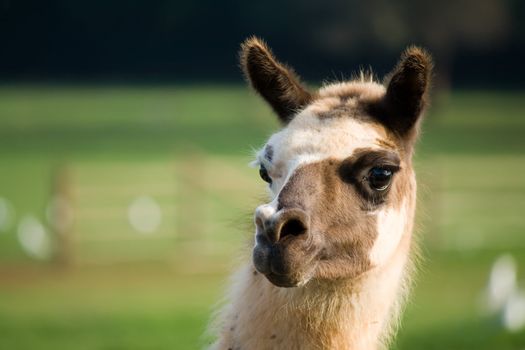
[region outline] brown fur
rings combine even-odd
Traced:
[[[402,135],[406,134],[413,129],[419,117],[428,104],[428,95],[433,64],[431,57],[425,50],[417,47],[409,47],[402,55],[400,61],[387,78],[387,90],[383,99],[369,105],[368,111],[375,117],[391,129]]]
[[[288,249],[302,240],[289,240],[285,246],[289,260],[298,262],[296,267],[292,270],[294,274],[300,274],[303,267],[316,270],[314,278],[319,279],[352,278],[362,274],[370,265],[367,256],[375,237],[374,227],[376,223],[373,217],[368,216],[362,209],[364,200],[358,193],[352,184],[341,181],[340,169],[342,165],[340,161],[330,159],[320,162],[308,164],[297,169],[281,191],[278,200],[280,210],[300,207],[310,215],[309,229],[311,233],[308,237],[310,246],[315,241],[320,249],[316,252],[318,261],[311,264],[303,264],[307,259],[311,259],[311,249]],[[343,265],[337,262],[346,259],[352,260]],[[315,237],[320,234],[324,237]]]
[[[263,41],[255,37],[252,37],[244,42],[241,47],[240,58],[241,66],[245,76],[256,91],[267,101],[277,114],[283,123],[287,123],[296,112],[308,104],[312,99],[311,93],[304,87],[299,78],[292,69],[277,61],[274,57],[271,51]]]
[[[266,46],[254,37],[243,44],[241,63],[252,85],[270,104],[287,125],[283,131],[270,139],[259,160],[275,182],[271,188],[275,195],[271,203],[258,207],[256,214],[256,237],[252,264],[247,264],[235,275],[229,303],[221,312],[220,336],[213,349],[338,349],[371,350],[385,348],[396,327],[399,312],[408,288],[411,269],[413,219],[415,210],[416,187],[411,158],[419,119],[426,105],[431,65],[430,57],[421,49],[409,48],[402,56],[386,88],[371,81],[353,81],[324,87],[318,93],[310,94],[302,86],[291,70],[276,61]],[[384,191],[373,190],[368,181],[372,167],[389,167],[394,173],[390,186]]]

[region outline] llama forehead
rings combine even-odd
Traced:
[[[259,154],[260,161],[275,167],[278,173],[282,173],[284,167],[288,172],[302,164],[314,162],[329,158],[342,160],[352,155],[356,149],[368,149],[372,150],[385,149],[395,149],[395,144],[389,137],[387,130],[381,125],[361,114],[356,99],[350,98],[342,103],[338,98],[329,96],[314,103],[297,115],[284,129],[273,135]]]

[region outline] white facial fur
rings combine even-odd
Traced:
[[[352,155],[357,148],[381,149],[378,142],[382,137],[382,133],[366,124],[353,118],[331,118],[321,119],[317,115],[313,105],[294,117],[287,127],[271,136],[267,144],[272,146],[274,152],[272,162],[264,159],[264,148],[258,152],[257,164],[263,164],[268,171],[273,181],[271,188],[272,198],[275,198],[296,168],[301,165],[317,162],[329,158],[342,160]]]
[[[267,144],[273,148],[272,162],[264,158],[265,148],[261,149],[257,155],[256,165],[263,164],[272,179],[270,190],[271,202],[257,207],[257,212],[264,213],[264,217],[270,217],[276,212],[278,194],[294,172],[299,166],[324,160],[329,158],[343,160],[353,155],[356,149],[385,149],[382,145],[386,139],[387,131],[378,124],[372,125],[352,116],[346,117],[318,118],[319,114],[330,110],[333,106],[341,103],[339,98],[330,95],[338,92],[338,85],[332,85],[321,90],[321,94],[325,93],[327,96],[314,103],[295,116],[285,128],[271,136]],[[394,252],[405,230],[407,210],[404,202],[398,211],[386,205],[370,214],[378,217],[377,237],[370,254],[370,260],[375,265],[381,264]],[[350,107],[357,104],[356,100],[350,99],[345,104]],[[342,84],[339,89],[348,89],[348,85]]]
[[[388,207],[377,212],[377,237],[370,253],[370,260],[373,266],[380,266],[393,254],[398,245],[405,230],[408,215],[406,201],[403,202],[398,210]]]

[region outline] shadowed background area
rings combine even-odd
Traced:
[[[522,349],[525,345],[525,251],[523,211],[525,207],[525,65],[525,3],[511,0],[409,1],[296,1],[281,2],[79,1],[0,0],[0,297],[0,348],[16,349],[190,349],[203,347],[210,339],[203,333],[212,311],[227,285],[227,278],[252,232],[251,214],[266,192],[256,170],[247,166],[255,149],[279,126],[274,115],[243,83],[237,61],[238,44],[254,33],[266,39],[279,58],[291,65],[314,87],[325,81],[341,80],[371,66],[380,79],[388,72],[405,46],[415,43],[428,48],[435,56],[436,70],[433,104],[427,116],[416,156],[419,186],[418,235],[422,244],[423,263],[394,349]]]

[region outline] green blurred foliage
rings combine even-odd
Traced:
[[[242,86],[86,87],[11,86],[0,89],[0,197],[9,198],[16,210],[15,225],[0,235],[0,347],[12,349],[96,349],[197,348],[206,343],[205,327],[227,284],[227,275],[234,267],[251,229],[244,224],[265,188],[254,170],[247,167],[253,147],[258,147],[278,125],[268,108]],[[525,267],[522,212],[525,205],[525,124],[522,92],[460,91],[437,97],[425,123],[416,158],[420,201],[417,227],[423,244],[423,264],[395,347],[401,349],[521,349],[525,344],[525,332],[509,333],[501,327],[498,317],[481,314],[479,303],[493,260],[503,253],[512,253],[521,269]],[[16,237],[17,223],[26,212],[36,215],[49,228],[44,212],[52,192],[55,169],[67,163],[78,186],[127,188],[142,185],[140,181],[164,183],[170,179],[178,186],[171,196],[155,197],[168,209],[172,205],[190,217],[177,223],[178,234],[172,239],[127,240],[75,243],[78,265],[68,266],[33,261],[25,255]],[[112,197],[103,193],[79,199],[84,206],[125,206],[130,197]],[[84,218],[79,227],[103,235],[104,228]],[[113,254],[127,259],[114,261],[106,259]],[[190,204],[203,210],[186,212]],[[107,231],[125,230],[116,224]],[[197,177],[201,187],[191,187]],[[188,204],[189,196],[198,202]]]

